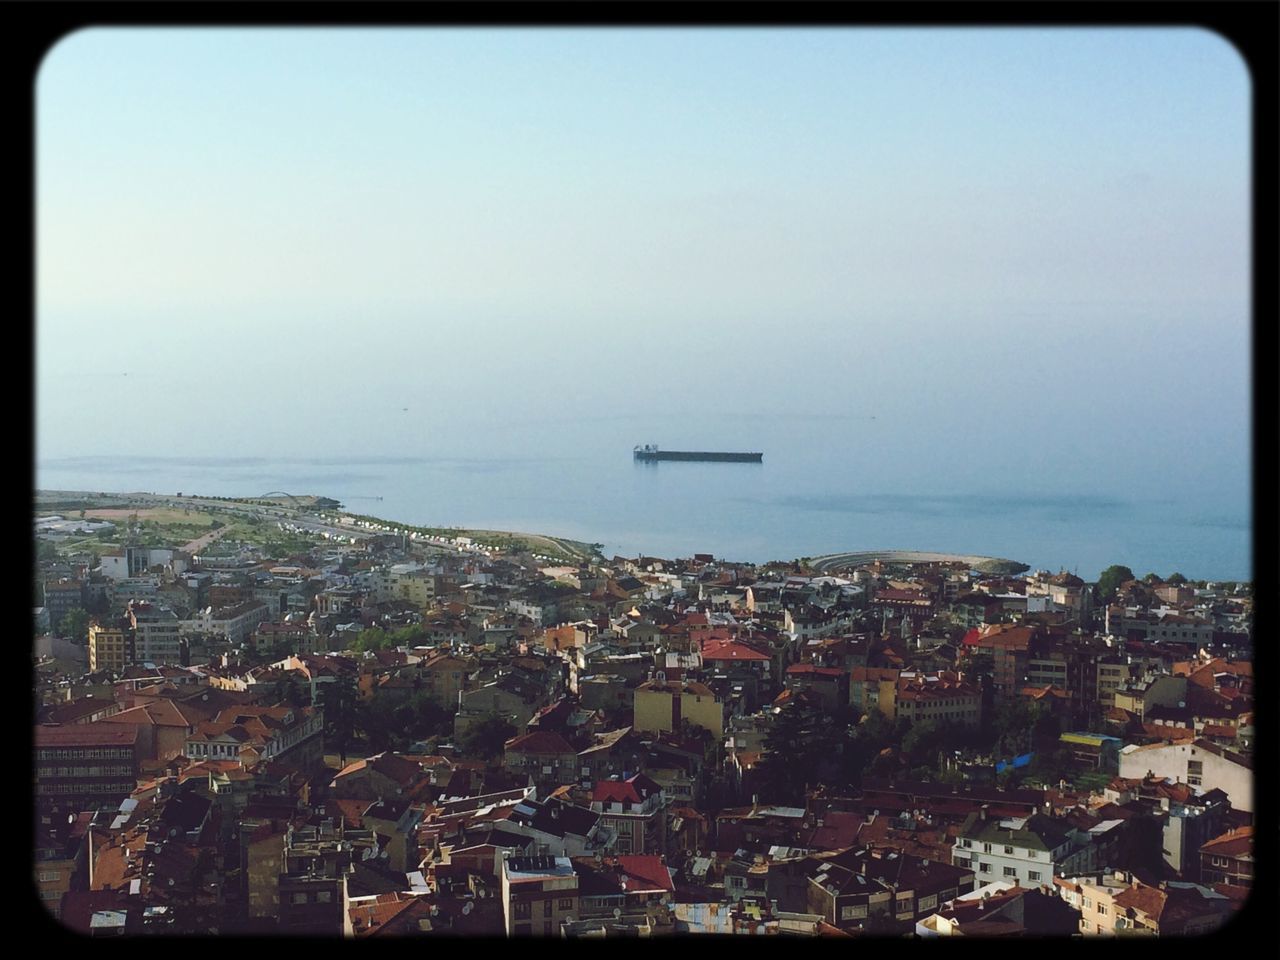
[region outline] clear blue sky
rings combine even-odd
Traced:
[[[906,436],[952,438],[959,455],[1001,438],[1052,470],[1066,448],[1075,480],[1107,473],[1134,483],[1167,473],[1235,501],[1246,487],[1248,442],[1249,74],[1232,47],[1215,35],[1190,29],[741,30],[90,30],[69,37],[49,54],[37,80],[37,455],[295,453],[310,448],[305,432],[261,426],[266,409],[327,419],[349,452],[396,454],[406,441],[384,419],[431,386],[439,422],[426,444],[435,450],[483,449],[509,441],[515,408],[531,423],[553,421],[570,407],[606,417],[644,400],[659,418],[750,391],[752,407],[848,411],[892,397]],[[144,403],[169,398],[153,417]]]

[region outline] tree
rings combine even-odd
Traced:
[[[384,649],[387,637],[385,631],[377,627],[370,627],[361,631],[352,643],[351,649],[357,653]]]
[[[913,767],[922,766],[932,767],[938,752],[942,747],[945,739],[946,729],[941,723],[935,720],[925,720],[914,723],[902,739],[900,748],[905,761]]]
[[[37,537],[37,562],[48,563],[56,562],[59,557],[59,553],[55,544],[51,541]]]
[[[1095,588],[1096,597],[1102,601],[1108,600],[1115,595],[1119,586],[1124,582],[1136,579],[1131,569],[1122,565],[1112,565],[1101,572]]]
[[[68,611],[58,625],[60,633],[65,637],[80,643],[87,642],[88,634],[89,616],[85,610],[79,607],[75,607]]]
[[[1175,572],[1167,578],[1165,582],[1172,585],[1181,585],[1188,582],[1186,577],[1179,572]]]
[[[465,755],[485,760],[489,760],[502,755],[506,742],[518,733],[517,728],[503,717],[495,713],[488,716],[469,727],[459,740],[458,746]]]
[[[799,700],[792,700],[783,706],[774,717],[764,743],[765,753],[758,768],[761,794],[773,802],[798,802],[803,800],[805,784],[814,785],[835,775],[844,746],[840,728],[832,723],[821,711]]]
[[[994,738],[994,749],[999,753],[1009,756],[1015,756],[1031,748],[1034,726],[1039,717],[1038,708],[1033,707],[1025,701],[1017,700],[1004,703],[997,707],[992,718],[991,731]]]
[[[356,719],[356,692],[350,684],[340,680],[319,685],[317,697],[324,719],[324,735],[337,749],[344,767],[346,762],[346,749],[354,734]]]

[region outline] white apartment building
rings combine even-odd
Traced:
[[[1191,742],[1161,743],[1143,746],[1129,745],[1120,750],[1119,776],[1128,779],[1143,779],[1150,776],[1186,783],[1203,791],[1216,788],[1226,793],[1233,808],[1253,813],[1253,776],[1250,761],[1242,755],[1204,739],[1197,739]]]
[[[1025,887],[1051,883],[1060,863],[1070,854],[1071,846],[1068,830],[1050,818],[1040,814],[1017,818],[988,818],[985,809],[979,813],[970,814],[961,827],[952,850],[952,864],[973,870],[977,884],[998,881],[1018,882]]]

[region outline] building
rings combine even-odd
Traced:
[[[834,667],[823,667],[810,663],[797,663],[788,667],[785,673],[785,688],[797,693],[807,692],[817,697],[825,713],[835,714],[847,706],[850,698],[849,689],[849,675],[845,670]]]
[[[131,601],[126,608],[126,617],[134,635],[134,653],[136,662],[149,662],[157,664],[185,664],[189,658],[184,655],[180,630],[181,622],[175,613],[169,608],[143,602]]]
[[[82,580],[71,578],[59,578],[61,579],[44,582],[44,603],[53,631],[59,631],[64,618],[72,609],[84,609],[86,604],[85,584]]]
[[[231,606],[216,609],[211,607],[184,623],[185,632],[224,635],[233,646],[247,645],[249,638],[260,623],[270,619],[271,613],[268,605],[254,600],[247,600]]]
[[[577,781],[579,772],[578,750],[558,734],[550,731],[536,731],[512,738],[504,746],[503,767],[517,776],[527,777],[538,787],[539,795],[543,795],[558,786]]]
[[[834,926],[848,930],[864,927],[872,921],[913,924],[935,913],[940,905],[974,888],[974,873],[969,869],[880,848],[865,848],[843,852],[822,860],[808,877],[807,900],[809,912],[820,916]]]
[[[1086,936],[1190,936],[1210,932],[1222,924],[1231,911],[1232,903],[1227,897],[1194,884],[1169,881],[1152,886],[1125,872],[1116,872],[1098,877],[1053,878],[1061,897],[1080,911],[1080,933]]]
[[[981,722],[982,692],[977,685],[961,680],[957,674],[950,673],[930,674],[904,672],[899,675],[894,701],[894,719],[905,719],[912,722],[932,720],[942,724],[975,727]]]
[[[422,690],[429,699],[448,710],[453,711],[458,707],[460,694],[468,689],[468,679],[475,666],[472,661],[445,654],[434,656],[420,664],[417,669],[422,680]]]
[[[1253,813],[1253,776],[1250,761],[1242,755],[1204,739],[1174,743],[1160,743],[1143,746],[1129,745],[1120,750],[1119,773],[1122,778],[1141,780],[1153,776],[1197,787],[1215,787],[1226,793],[1233,808]]]
[[[1227,832],[1211,840],[1200,847],[1200,880],[1206,884],[1225,884],[1246,888],[1251,887],[1254,874],[1253,837],[1253,827],[1245,826]]]
[[[1037,626],[998,624],[979,629],[976,636],[965,638],[964,645],[968,649],[991,656],[993,665],[992,672],[994,690],[997,699],[1011,699],[1027,684],[1032,660],[1038,659],[1043,653],[1043,634]]]
[[[64,725],[36,725],[34,739],[36,794],[38,808],[56,815],[79,811],[104,805],[117,805],[135,789],[139,767],[138,746],[138,727],[102,722]]]
[[[896,699],[897,683],[900,671],[896,669],[855,666],[850,670],[849,702],[851,707],[859,713],[868,714],[877,710],[885,717],[892,720],[896,715]]]
[[[656,907],[668,907],[673,901],[674,884],[670,870],[661,856],[622,856],[579,857],[572,860],[579,882],[581,919],[602,919],[621,914],[642,915]]]
[[[1071,751],[1074,763],[1083,768],[1112,773],[1117,773],[1119,752],[1124,742],[1115,737],[1083,731],[1085,732],[1067,732],[1060,735],[1060,742]]]
[[[212,759],[237,760],[246,765],[273,760],[285,761],[300,769],[312,769],[323,764],[323,715],[317,707],[266,706],[243,704],[223,709],[213,720],[201,722],[186,739],[185,756],[196,761]]]
[[[952,852],[952,864],[973,870],[979,883],[995,880],[1015,881],[1030,886],[1051,882],[1057,871],[1055,866],[1064,861],[1072,849],[1067,828],[1043,814],[1012,818],[987,817],[987,810],[978,812],[969,814],[959,829]]]
[[[133,629],[125,621],[105,624],[91,623],[88,630],[89,669],[92,674],[105,670],[114,674],[123,672],[126,666],[135,662],[135,642]]]
[[[633,711],[633,727],[638,732],[680,732],[683,720],[710,732],[717,741],[723,740],[725,724],[725,704],[706,684],[692,681],[664,682],[654,680],[640,685],[635,691]]]
[[[534,936],[559,937],[561,923],[576,921],[579,917],[580,902],[578,877],[568,857],[538,856],[534,857],[508,857],[502,861],[501,889],[504,911],[504,925],[507,936]]]
[[[591,797],[591,809],[601,814],[601,821],[616,832],[615,850],[618,854],[629,855],[661,854],[664,850],[666,842],[666,802],[661,786],[643,774],[636,774],[628,779],[599,781],[594,786]]]

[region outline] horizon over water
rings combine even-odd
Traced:
[[[605,555],[687,556],[700,551],[731,561],[762,562],[856,550],[897,549],[994,556],[1026,563],[1033,569],[1067,569],[1091,581],[1111,563],[1166,576],[1176,571],[1192,579],[1252,580],[1250,505],[1168,483],[1166,491],[1085,487],[1071,494],[1068,476],[1056,487],[1023,479],[994,484],[979,472],[938,474],[875,456],[895,430],[865,415],[805,418],[855,422],[861,445],[838,448],[794,429],[796,418],[778,418],[786,430],[762,417],[753,429],[725,429],[723,443],[711,440],[716,431],[686,427],[665,438],[625,435],[614,422],[638,417],[600,418],[605,427],[562,437],[563,430],[528,431],[502,455],[481,448],[432,454],[283,456],[69,456],[37,459],[37,489],[254,496],[276,490],[334,497],[349,511],[418,525],[491,529],[543,534],[602,544]],[[631,448],[647,441],[668,449],[763,450],[764,463],[636,463]]]

